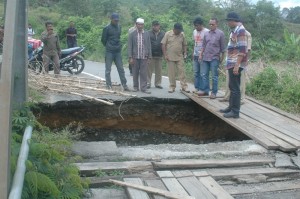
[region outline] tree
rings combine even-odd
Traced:
[[[295,23],[300,24],[300,6],[296,6],[298,7],[291,8],[286,18],[286,20],[292,23]]]

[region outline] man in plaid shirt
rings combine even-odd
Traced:
[[[241,99],[240,84],[241,72],[247,64],[247,44],[246,31],[244,27],[241,22],[240,18],[238,14],[234,12],[229,12],[226,19],[229,27],[231,28],[231,31],[229,41],[227,48],[227,54],[226,69],[228,70],[229,78],[229,87],[230,91],[229,106],[225,109],[221,109],[220,112],[224,113],[224,117],[229,118],[239,118],[240,106],[240,97]]]

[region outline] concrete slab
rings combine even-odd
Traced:
[[[276,158],[275,167],[280,168],[288,168],[295,169],[298,167],[294,165],[291,160],[290,156],[286,154],[276,154]]]
[[[92,189],[91,188],[90,193],[86,194],[87,196],[86,195],[85,199],[128,199],[128,197],[126,195],[125,190],[120,188],[121,189]]]
[[[80,142],[75,142],[72,148],[73,152],[78,155],[82,156],[84,158],[95,158],[103,156],[118,156],[122,154],[116,145],[117,144],[113,141],[99,142],[92,142],[78,141]]]
[[[300,155],[294,157],[292,157],[292,160],[295,165],[300,169]]]
[[[118,147],[121,151],[124,158],[136,160],[157,160],[164,159],[181,158],[206,157],[215,158],[227,156],[232,156],[255,155],[259,155],[268,153],[268,150],[251,140],[245,141],[223,142],[216,143],[204,144],[197,145],[195,144],[172,144],[150,145],[140,146]]]

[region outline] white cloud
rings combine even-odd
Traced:
[[[286,8],[288,8],[300,6],[300,1],[298,0],[270,0],[270,1],[274,2],[275,6],[280,6],[281,9]],[[258,0],[252,0],[252,2],[256,4]]]

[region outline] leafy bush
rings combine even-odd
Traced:
[[[36,121],[28,105],[25,105],[23,109],[19,111],[15,111],[13,115],[13,130],[11,150],[11,174],[13,174],[16,168],[19,151],[22,140],[22,134],[25,128],[29,123],[35,126],[30,143],[30,150],[28,158],[26,162],[26,171],[24,185],[22,194],[22,198],[26,199],[61,198],[68,198],[72,199],[81,198],[84,191],[88,187],[88,183],[80,178],[78,168],[73,165],[74,162],[80,158],[76,156],[72,156],[71,151],[72,139],[69,127],[59,132],[53,133],[48,128],[43,126]]]
[[[270,104],[287,111],[295,113],[300,113],[300,85],[299,78],[294,73],[289,70],[283,71],[285,72],[280,72],[271,67],[266,67],[264,71],[259,74],[255,77],[253,79],[247,86],[247,94],[264,101]]]

